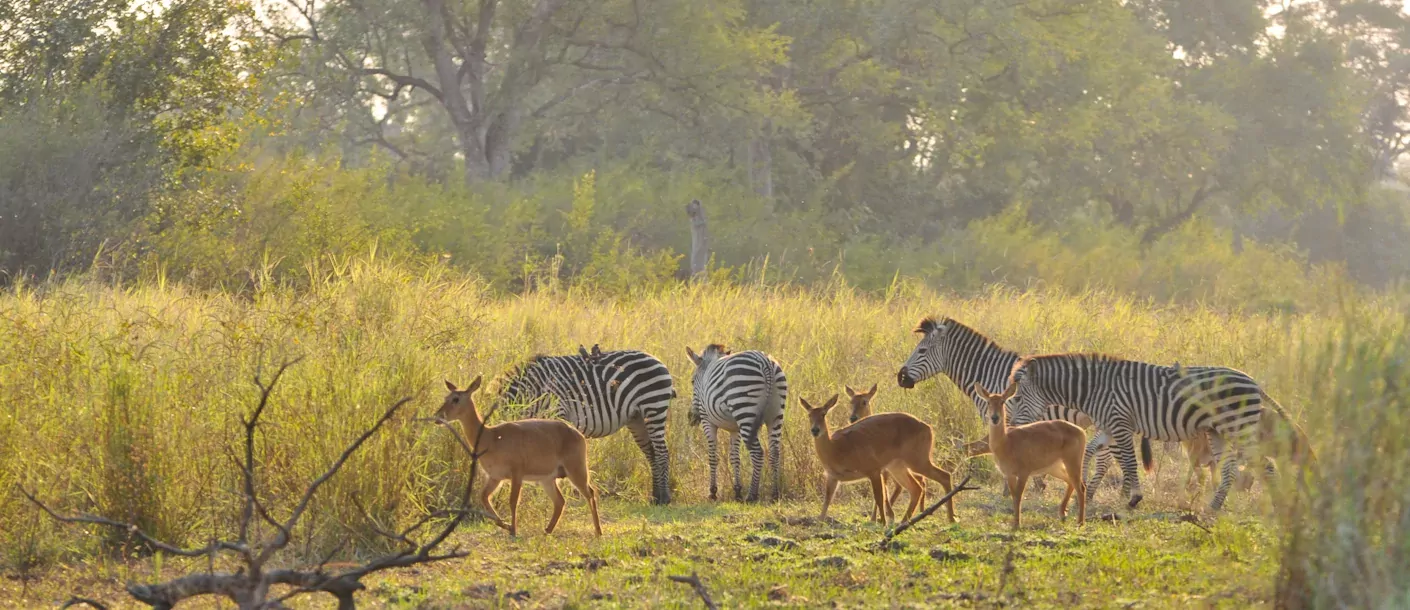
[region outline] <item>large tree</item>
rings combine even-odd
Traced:
[[[664,105],[731,104],[740,96],[739,84],[781,60],[784,43],[765,30],[743,28],[738,7],[727,1],[712,2],[619,0],[576,4],[561,0],[288,0],[270,15],[285,17],[271,32],[281,41],[301,45],[304,68],[293,79],[322,103],[331,103],[338,127],[352,127],[359,142],[376,144],[398,157],[445,166],[450,159],[462,165],[467,182],[504,177],[511,168],[516,148],[527,146],[520,134],[524,125],[550,117],[567,103],[587,94],[609,95],[623,90],[672,98]],[[451,147],[437,134],[449,134],[454,139]]]

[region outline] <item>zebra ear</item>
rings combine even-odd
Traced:
[[[480,388],[482,381],[482,375],[477,375],[476,377],[470,384],[466,389],[466,392],[473,393]]]
[[[456,392],[457,388],[455,384],[448,380],[445,380],[444,382],[448,390],[452,392]]]
[[[686,346],[686,352],[688,356],[695,365],[699,366],[701,362],[701,358],[688,346]]]

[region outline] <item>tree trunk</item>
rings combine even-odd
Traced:
[[[704,277],[710,256],[708,231],[702,203],[697,199],[691,201],[687,206],[687,213],[691,221],[691,228],[692,242],[690,258],[690,268],[692,279],[698,280]]]
[[[752,148],[751,161],[751,172],[756,172],[756,176],[752,180],[756,194],[768,198],[773,198],[773,188],[770,144],[767,137],[761,137],[754,140],[751,144]]]

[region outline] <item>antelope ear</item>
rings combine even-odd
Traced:
[[[878,384],[874,383],[870,390],[865,394],[870,398],[875,396],[878,391]]]
[[[1016,393],[1018,383],[1016,379],[1010,381],[1008,386],[1005,390],[1002,396],[1005,400],[1013,397]]]
[[[835,394],[830,397],[830,398],[821,408],[821,410],[826,412],[835,406],[838,400],[839,396]]]
[[[458,391],[455,384],[448,380],[445,380],[445,384],[448,390],[452,392]]]
[[[466,392],[473,393],[480,388],[482,381],[482,375],[477,375],[476,377],[470,384],[466,389]]]
[[[844,385],[844,390],[849,397],[850,398],[856,397],[858,394],[848,385]]]
[[[804,398],[800,397],[799,400],[801,405],[806,411],[810,412],[814,410],[810,403]]]
[[[984,386],[980,382],[976,382],[972,385],[971,390],[976,393],[983,397],[987,398],[991,395]]]
[[[695,365],[698,366],[700,365],[701,359],[689,346],[686,346],[686,352],[688,356]]]

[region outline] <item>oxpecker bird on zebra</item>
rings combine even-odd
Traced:
[[[780,365],[769,355],[754,350],[732,353],[721,345],[711,344],[698,355],[688,346],[685,351],[697,368],[693,376],[693,391],[689,419],[691,425],[701,425],[707,441],[710,473],[710,500],[718,499],[717,476],[718,465],[717,436],[720,429],[734,433],[735,438],[729,445],[730,462],[733,473],[735,498],[740,500],[742,492],[739,445],[743,444],[749,450],[752,466],[752,480],[746,501],[757,502],[764,465],[764,452],[760,438],[762,428],[767,425],[769,433],[769,459],[773,481],[773,500],[779,500],[782,485],[781,464],[781,438],[788,387],[786,377]]]
[[[602,351],[595,345],[591,353],[580,347],[580,353],[570,356],[535,356],[522,366],[511,371],[500,385],[500,397],[505,403],[531,405],[530,416],[541,413],[551,403],[556,415],[570,423],[588,438],[602,438],[626,426],[650,465],[652,476],[652,501],[657,504],[670,504],[669,473],[669,454],[666,442],[666,429],[669,404],[676,395],[671,374],[661,361],[647,353],[632,350]]]
[[[1025,357],[1015,367],[1011,378],[1017,389],[1012,402],[1022,415],[1015,415],[1015,422],[1035,421],[1049,404],[1059,404],[1086,414],[1111,436],[1123,475],[1123,493],[1131,497],[1129,505],[1133,508],[1143,499],[1131,439],[1134,434],[1161,441],[1184,441],[1208,433],[1214,461],[1220,464],[1221,480],[1209,507],[1218,511],[1225,501],[1245,451],[1254,446],[1275,417],[1291,422],[1277,403],[1246,373],[1227,367],[1172,367],[1122,359],[1108,355],[1071,353]],[[1306,439],[1295,426],[1296,444],[1305,447]]]
[[[928,317],[921,320],[913,332],[923,335],[912,353],[896,374],[899,387],[907,389],[942,373],[973,401],[982,420],[989,422],[989,402],[974,389],[977,383],[989,388],[1006,388],[1015,364],[1022,358],[1017,352],[1003,348],[987,336],[953,319]],[[1087,462],[1096,461],[1098,475],[1104,474],[1109,457],[1109,438],[1099,430],[1086,447]],[[1040,419],[1054,419],[1068,421],[1083,427],[1092,425],[1094,421],[1079,412],[1052,404]],[[1150,455],[1148,440],[1142,439],[1142,450],[1145,455]],[[1097,475],[1087,486],[1092,490],[1101,478]],[[1010,409],[1010,419],[1016,414]],[[1011,422],[1018,425],[1025,422]]]

